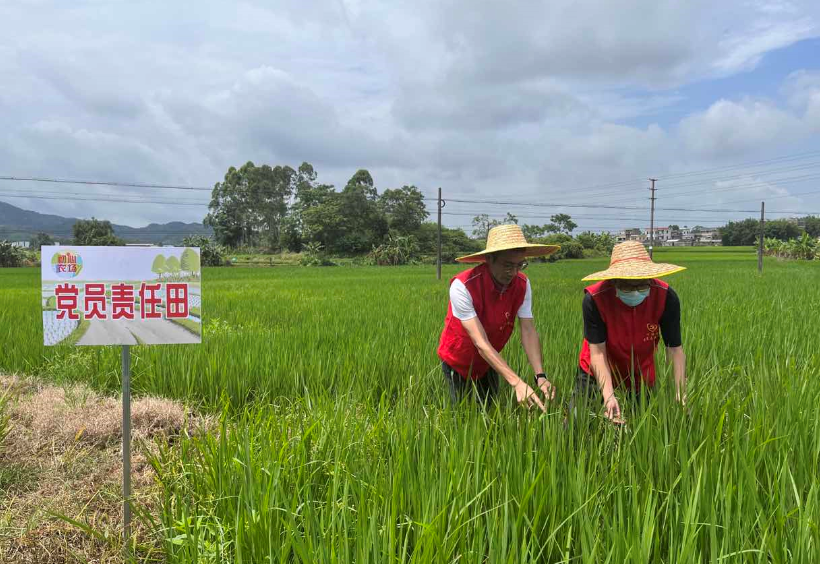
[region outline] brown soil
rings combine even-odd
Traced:
[[[123,562],[122,526],[122,406],[119,398],[102,396],[82,385],[54,386],[25,377],[0,375],[0,394],[9,389],[11,430],[5,442],[0,447],[0,563]],[[192,415],[182,404],[161,398],[132,399],[132,489],[134,501],[140,509],[155,514],[161,492],[146,456],[155,439],[171,439],[184,429],[203,429],[210,426],[208,420]],[[138,561],[162,561],[161,541],[134,516],[132,522]],[[88,526],[99,534],[92,534],[54,515],[56,513]]]

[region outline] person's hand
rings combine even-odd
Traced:
[[[620,407],[616,397],[613,394],[606,400],[605,405],[605,412],[607,417],[614,423],[619,425],[624,423],[626,421],[622,420]]]
[[[548,400],[554,399],[555,395],[555,387],[551,384],[547,378],[540,378],[537,380],[540,389]]]
[[[515,386],[516,396],[518,403],[529,408],[536,405],[545,413],[546,409],[534,390],[523,380],[519,379]]]

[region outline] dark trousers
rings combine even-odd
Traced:
[[[481,378],[474,380],[464,378],[447,364],[442,362],[443,375],[448,387],[451,401],[455,405],[459,404],[468,393],[473,392],[476,400],[486,405],[496,400],[498,394],[499,382],[499,376],[491,367]]]
[[[579,407],[590,408],[594,406],[597,408],[603,405],[603,398],[599,387],[595,377],[586,373],[579,365],[573,392],[569,404],[569,412],[573,417],[577,417],[577,410]],[[643,385],[639,390],[629,390],[624,394],[620,394],[619,404],[623,413],[627,402],[632,405],[640,405],[643,396],[648,401],[651,396],[651,389]]]

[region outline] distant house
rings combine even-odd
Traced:
[[[712,228],[693,228],[694,245],[703,246],[717,246],[722,245],[722,242],[719,230]]]
[[[617,234],[616,239],[618,243],[623,242],[631,240],[642,240],[642,231],[638,228],[629,228],[621,231]]]
[[[16,241],[11,243],[13,247],[24,248],[29,248],[30,246],[30,242],[28,241]]]
[[[672,230],[668,227],[654,227],[654,237],[651,237],[652,229],[647,227],[646,231],[647,235],[647,240],[652,240],[653,238],[656,243],[662,244],[672,238]]]

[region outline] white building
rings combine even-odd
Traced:
[[[662,244],[672,238],[672,233],[670,227],[655,227],[654,230],[654,242]],[[651,240],[650,233],[651,235],[651,229],[647,228],[646,232],[647,236],[646,235],[647,240]]]

